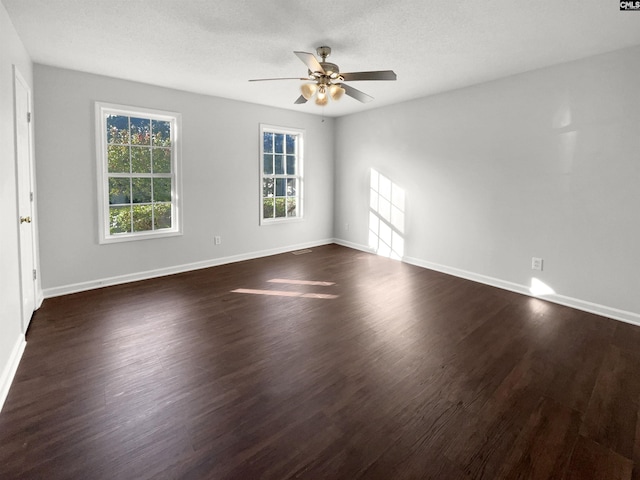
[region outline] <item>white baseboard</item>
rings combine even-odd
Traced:
[[[371,247],[342,239],[334,238],[300,244],[253,252],[215,259],[125,275],[47,289],[43,290],[44,298],[48,298],[114,285],[153,278],[232,263],[334,243],[339,245],[369,253],[376,254]],[[557,294],[552,294],[537,296],[532,294],[529,286],[518,284],[492,277],[411,257],[404,257],[402,261],[409,264],[432,270],[521,294],[542,299],[562,305],[640,326],[640,314]]]
[[[556,294],[534,295],[531,291],[529,286],[514,283],[492,277],[434,263],[411,257],[404,257],[403,262],[410,264],[481,283],[532,297],[539,298],[554,303],[577,309],[583,311],[618,320],[636,325],[640,325],[640,314],[615,308],[597,304],[583,300]]]
[[[105,278],[57,287],[45,289],[43,290],[44,298],[48,298],[115,285],[159,277],[201,269],[232,263],[269,256],[333,243],[333,239],[324,239],[317,241],[285,246],[272,249],[258,251],[186,264],[113,277]]]
[[[598,304],[583,300],[557,294],[533,295],[529,286],[519,284],[480,274],[411,257],[405,257],[401,260],[406,263],[484,284],[532,297],[539,298],[554,303],[628,323],[640,326],[640,314]],[[334,243],[351,248],[370,253],[375,253],[370,247],[340,239],[333,239]]]
[[[373,248],[360,244],[341,239],[334,238],[333,243],[350,248],[358,250],[369,253],[375,254],[375,250]]]
[[[5,366],[0,376],[0,412],[8,395],[8,394],[26,345],[25,337],[24,335],[20,335],[15,344],[10,356],[9,360]]]
[[[44,300],[44,294],[42,289],[40,288],[39,287],[36,291],[36,301],[35,310],[39,309],[41,306]]]

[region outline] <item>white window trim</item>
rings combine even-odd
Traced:
[[[300,222],[304,220],[304,144],[305,130],[291,127],[286,127],[264,124],[260,124],[259,143],[259,200],[259,222],[260,226],[287,223]],[[265,132],[279,133],[284,134],[299,135],[298,152],[296,170],[298,173],[296,176],[298,180],[298,203],[296,207],[298,215],[295,217],[263,218],[263,195],[264,167],[263,163],[264,155],[264,141],[263,137]]]
[[[140,107],[130,106],[101,102],[95,102],[96,154],[97,170],[97,192],[99,243],[104,244],[142,240],[182,235],[182,199],[181,192],[182,188],[181,161],[181,113],[164,111]],[[171,121],[171,145],[173,186],[172,197],[172,212],[173,228],[154,231],[135,232],[113,235],[109,234],[109,193],[106,183],[108,179],[108,174],[106,126],[106,116],[109,114],[132,116],[143,116],[151,120]]]

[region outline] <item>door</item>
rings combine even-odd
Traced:
[[[36,305],[36,272],[35,267],[33,194],[31,132],[31,95],[30,88],[14,66],[15,135],[16,162],[17,178],[19,235],[22,308],[22,325],[23,333],[26,333],[30,321]]]

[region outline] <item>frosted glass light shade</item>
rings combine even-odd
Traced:
[[[315,101],[316,104],[322,106],[326,105],[328,102],[328,98],[326,95],[320,96],[320,94],[319,94]]]
[[[332,85],[330,86],[329,91],[331,98],[335,101],[339,100],[343,95],[345,93],[345,89],[341,87],[338,85]]]
[[[318,91],[316,99],[316,104],[319,105],[326,105],[328,102],[328,97],[326,91],[326,87],[322,84],[318,89]]]
[[[306,100],[310,100],[316,92],[317,88],[316,84],[312,84],[308,83],[309,84],[303,84],[301,87],[301,91],[302,95]]]

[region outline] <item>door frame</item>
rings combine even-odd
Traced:
[[[20,169],[17,144],[18,140],[17,95],[17,86],[19,82],[26,90],[28,109],[30,116],[27,127],[28,133],[28,159],[29,165],[28,172],[28,181],[31,195],[31,217],[32,233],[31,250],[33,262],[33,267],[36,272],[34,283],[34,311],[40,307],[43,301],[43,293],[41,282],[39,255],[38,228],[37,201],[35,174],[34,133],[34,116],[33,111],[32,88],[19,71],[16,65],[13,65],[14,86],[13,90],[14,104],[14,146],[16,173],[16,198],[18,206],[20,205]],[[29,325],[25,323],[25,316],[23,301],[23,284],[22,280],[25,275],[31,276],[33,272],[23,272],[20,258],[19,261],[20,265],[21,319],[21,333],[26,334]],[[21,212],[16,212],[19,218]]]

